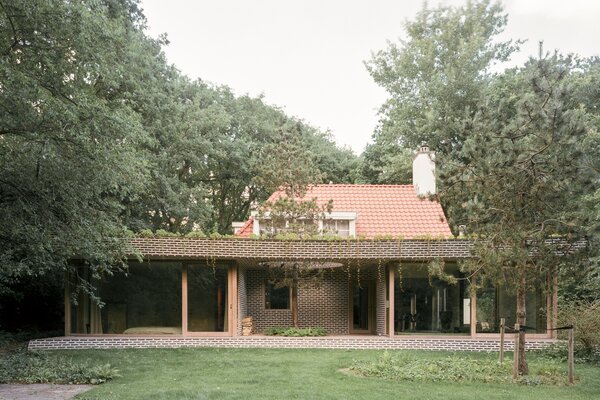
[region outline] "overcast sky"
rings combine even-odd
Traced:
[[[236,94],[264,95],[267,103],[279,106],[286,112],[324,130],[330,130],[338,144],[350,146],[358,155],[370,140],[378,121],[377,112],[387,94],[373,82],[363,63],[372,52],[386,47],[386,40],[395,41],[403,36],[403,22],[414,18],[424,3],[418,0],[220,0],[206,1],[178,0],[141,0],[148,22],[150,35],[156,37],[161,33],[167,33],[170,44],[165,50],[168,60],[189,77],[231,87]],[[588,56],[600,54],[600,0],[503,0],[505,9],[509,16],[508,26],[501,38],[527,39],[520,54],[513,57],[513,64],[519,64],[537,53],[538,40],[543,40],[545,49]],[[441,4],[455,5],[465,3],[461,0],[429,1],[430,6]]]

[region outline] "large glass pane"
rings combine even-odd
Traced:
[[[484,333],[498,333],[500,329],[500,318],[505,318],[507,327],[513,327],[516,322],[516,296],[502,287],[487,287],[477,292],[477,332]],[[526,324],[528,333],[545,333],[547,328],[546,323],[546,293],[544,285],[537,285],[535,290],[526,294]]]
[[[468,285],[464,279],[453,285],[438,279],[429,277],[427,266],[423,265],[414,265],[412,266],[403,266],[401,276],[396,276],[394,297],[395,301],[395,331],[399,334],[422,333],[426,334],[437,333],[468,334],[470,330],[470,305]],[[456,266],[446,267],[446,272],[460,278],[461,274]]]
[[[100,307],[86,296],[81,296],[78,300],[78,306],[72,307],[72,333],[113,334],[174,334],[181,333],[181,264],[173,262],[149,262],[143,263],[131,262],[127,274],[119,273],[96,283],[100,298],[104,305]]]
[[[362,286],[362,287],[356,284],[353,287],[353,330],[369,330],[369,285]]]
[[[188,331],[193,332],[224,332],[228,330],[228,268],[223,266],[189,265],[187,273],[188,289]]]

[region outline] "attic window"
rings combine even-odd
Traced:
[[[356,224],[357,214],[354,212],[333,212],[324,214],[323,219],[316,220],[308,219],[297,219],[293,221],[277,219],[273,220],[269,214],[260,216],[255,212],[253,212],[253,233],[256,235],[271,235],[275,236],[279,234],[291,233],[302,234],[306,233],[311,234],[315,234],[319,232],[330,235],[334,235],[342,237],[352,237],[356,236]]]
[[[265,220],[260,226],[260,234],[267,234],[273,235],[289,233],[301,233],[305,231],[312,232],[310,231],[316,230],[317,221],[311,220],[298,220],[294,222],[288,221],[289,220],[284,221],[280,220],[276,221],[269,220]]]
[[[331,234],[336,235],[342,237],[350,237],[350,220],[325,220],[323,223],[323,230],[324,234]]]

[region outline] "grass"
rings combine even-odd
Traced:
[[[77,398],[82,399],[332,399],[462,399],[555,399],[584,400],[600,398],[600,368],[588,365],[577,365],[576,372],[579,382],[576,386],[528,386],[511,384],[488,384],[465,382],[432,382],[392,381],[375,378],[355,376],[346,371],[355,362],[376,362],[384,351],[350,350],[225,349],[129,349],[125,350],[94,350],[60,351],[60,355],[70,356],[74,361],[90,359],[99,364],[109,363],[120,371],[121,377],[100,385]],[[393,355],[422,359],[441,360],[453,355],[494,363],[496,358],[493,354],[433,352],[423,351],[388,351]],[[543,361],[531,356],[530,361],[532,368]]]

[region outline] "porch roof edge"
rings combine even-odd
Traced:
[[[462,239],[424,239],[325,241],[315,240],[295,241],[239,239],[235,238],[221,239],[152,238],[131,238],[128,243],[132,246],[131,253],[132,258],[137,252],[147,259],[230,260],[261,261],[278,260],[336,260],[340,261],[369,260],[428,260],[435,259],[456,260],[472,258],[473,241]]]

